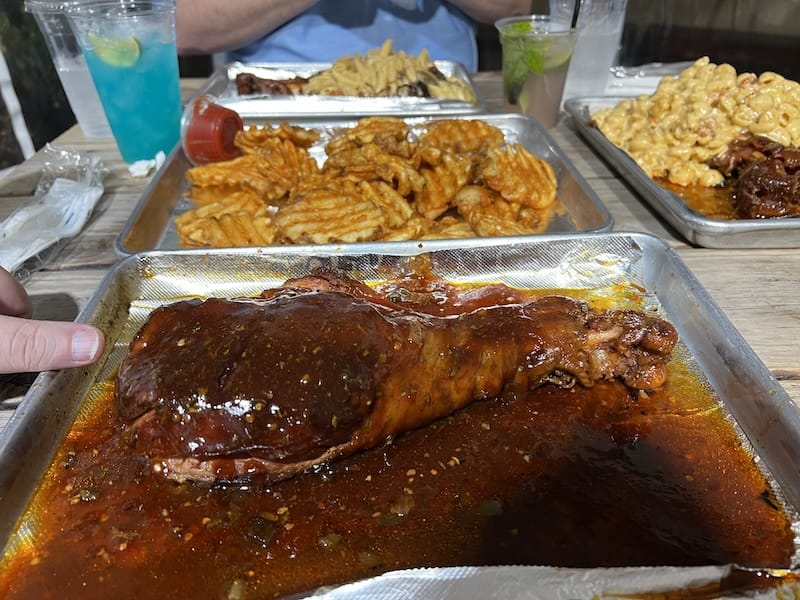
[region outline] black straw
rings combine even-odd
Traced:
[[[576,28],[580,10],[583,0],[575,0],[571,23],[571,30]]]

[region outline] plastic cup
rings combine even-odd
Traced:
[[[152,160],[159,152],[170,153],[180,139],[181,103],[178,64],[175,36],[175,0],[90,0],[66,6],[66,10],[84,55],[123,160],[130,163],[140,160]]]
[[[101,103],[82,53],[63,8],[66,3],[52,0],[25,0],[25,9],[33,15],[44,38],[62,85],[78,124],[86,137],[95,138],[110,138],[112,134]]]
[[[610,68],[617,64],[620,47],[621,36],[626,16],[627,0],[583,0],[577,24],[578,34],[572,59],[568,73],[563,96],[564,100],[574,97],[598,96],[604,94],[608,84]],[[550,0],[551,17],[567,22],[571,21],[575,0]]]
[[[571,28],[569,23],[551,19],[549,15],[529,15],[502,19],[495,23],[502,47],[502,64],[504,87],[504,104],[506,111],[523,113],[535,118],[545,127],[550,128],[558,122],[564,85],[571,60],[577,32]]]

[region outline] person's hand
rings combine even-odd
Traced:
[[[81,366],[92,363],[100,357],[104,348],[103,333],[91,325],[68,322],[33,320],[29,318],[32,312],[31,301],[23,286],[7,272],[0,268],[0,373],[32,372]]]

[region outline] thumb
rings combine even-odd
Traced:
[[[91,325],[68,322],[33,320],[4,316],[0,316],[0,373],[31,372],[76,367],[92,363],[100,357],[104,348],[104,338],[102,332]]]

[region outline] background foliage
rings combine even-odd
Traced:
[[[33,17],[24,10],[23,0],[1,0],[0,5],[0,49],[8,65],[12,82],[21,106],[34,146],[38,149],[76,122],[62,88],[44,40]],[[11,124],[7,108],[0,98],[0,168],[18,163],[22,158]]]

